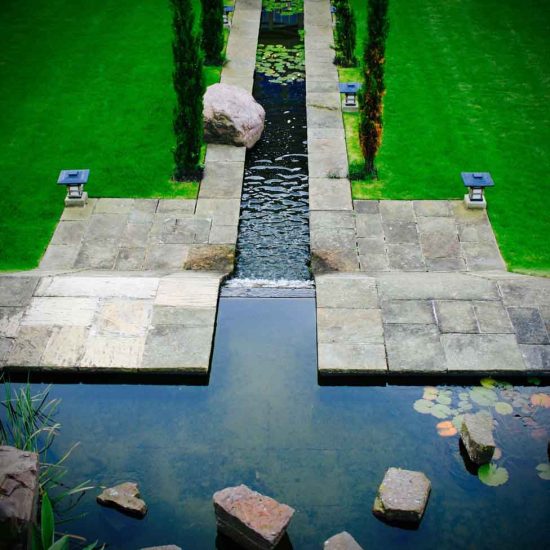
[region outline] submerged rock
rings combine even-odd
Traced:
[[[324,544],[324,550],[362,550],[362,548],[348,532],[344,531],[328,539]]]
[[[484,413],[479,413],[475,414],[465,414],[463,420],[460,432],[461,439],[471,461],[477,464],[484,464],[490,462],[493,456],[495,449],[495,442],[493,436],[493,420],[490,414]]]
[[[26,548],[30,540],[31,526],[35,520],[38,497],[39,481],[39,459],[36,453],[20,450],[10,446],[0,446],[0,548]]]
[[[421,472],[406,470],[398,468],[389,468],[386,472],[377,494],[373,507],[373,513],[378,517],[388,522],[417,524],[421,521],[427,504],[431,489],[430,480]]]
[[[244,485],[229,487],[217,492],[213,496],[213,500],[218,530],[245,548],[252,550],[261,549],[274,549],[284,535],[294,513],[294,509],[271,498],[254,491]]]
[[[265,111],[249,92],[240,87],[226,84],[217,83],[207,88],[204,98],[203,116],[204,120],[204,133],[206,142],[243,146],[250,148],[259,140],[264,129]]]
[[[140,498],[140,493],[137,483],[131,482],[125,482],[114,487],[105,489],[101,494],[97,496],[97,502],[102,505],[109,507],[113,507],[129,515],[140,517],[144,517],[147,512],[147,504]]]
[[[162,546],[158,546],[143,548],[140,550],[182,550],[181,548],[175,545],[164,545]]]

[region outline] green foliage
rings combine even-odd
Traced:
[[[381,143],[382,135],[382,125],[383,97],[385,93],[384,74],[385,52],[386,41],[389,29],[388,10],[388,0],[368,0],[368,31],[364,44],[363,73],[364,71],[363,85],[359,95],[360,124],[359,131],[359,138],[367,172],[371,177],[376,177],[375,158]]]
[[[337,10],[336,15],[336,22],[334,34],[336,55],[335,62],[342,67],[351,67],[356,65],[355,49],[356,45],[356,20],[352,9],[348,0],[339,0],[334,4]]]
[[[494,464],[490,463],[491,464],[485,464],[479,467],[478,472],[478,477],[480,481],[486,485],[493,487],[499,486],[504,484],[508,481],[509,477],[507,469],[503,467],[500,467]]]
[[[174,66],[173,83],[176,94],[176,104],[173,123],[176,144],[174,148],[174,159],[175,163],[174,180],[181,181],[199,179],[201,174],[200,160],[203,132],[203,97],[205,89],[203,74],[203,60],[200,46],[201,42],[200,32],[195,29],[195,16],[191,0],[171,0],[173,11],[173,28],[174,32],[173,47]]]
[[[224,38],[223,11],[224,4],[223,0],[202,0],[202,45],[205,57],[205,63],[208,65],[220,65],[223,61]]]
[[[258,44],[256,58],[256,70],[268,77],[269,81],[283,85],[293,82],[299,82],[305,79],[304,61],[305,57],[303,44],[298,44],[292,47],[288,47],[281,45],[274,45]]]
[[[263,10],[270,12],[278,12],[285,15],[293,15],[298,13],[303,12],[303,0],[263,0],[262,5]]]

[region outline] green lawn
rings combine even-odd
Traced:
[[[57,0],[25,2],[18,0],[5,0],[2,4],[0,66],[0,187],[2,210],[0,225],[0,269],[35,268],[48,242],[63,209],[64,190],[55,185],[59,171],[64,168],[91,168],[88,190],[91,196],[124,197],[196,196],[197,184],[173,184],[170,180],[172,168],[172,112],[175,101],[172,85],[171,12],[168,0],[104,0],[97,2],[82,0]],[[219,81],[220,67],[205,68],[207,84]]]
[[[461,198],[463,190],[459,175],[461,171],[491,171],[497,187],[488,191],[489,214],[505,259],[511,269],[550,272],[550,183],[548,174],[550,156],[550,3],[533,0],[390,0],[390,31],[386,55],[387,94],[385,98],[383,143],[378,158],[379,182],[354,182],[353,189],[355,198],[430,199]],[[355,141],[357,120],[353,115],[345,115],[350,148],[350,161],[355,161],[359,150]],[[352,0],[358,23],[359,39],[365,31],[366,0]],[[348,71],[349,80],[357,77]]]

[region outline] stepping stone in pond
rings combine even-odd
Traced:
[[[213,496],[213,500],[218,530],[245,548],[253,550],[260,549],[271,549],[275,548],[284,535],[294,513],[294,509],[271,498],[254,491],[244,485],[229,487],[217,492]]]
[[[362,548],[348,532],[344,531],[328,539],[324,544],[324,550],[362,550]]]
[[[143,548],[140,550],[182,550],[179,546],[173,545],[164,545],[162,546],[158,546]]]
[[[431,490],[430,480],[421,472],[406,470],[392,467],[387,470],[378,491],[373,507],[373,513],[385,522],[398,524],[402,523],[415,525],[421,522]]]
[[[140,493],[137,483],[131,482],[125,482],[114,487],[105,489],[96,499],[98,503],[104,506],[115,508],[124,513],[135,517],[142,518],[147,514],[147,504],[140,498]]]
[[[487,413],[478,413],[476,414],[465,414],[462,423],[460,433],[461,439],[471,461],[476,464],[484,464],[491,461],[495,448],[495,442],[493,436],[493,420],[491,415]]]

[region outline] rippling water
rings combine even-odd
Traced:
[[[257,66],[253,95],[266,111],[266,121],[264,133],[260,141],[247,155],[243,188],[235,277],[239,279],[268,280],[298,281],[309,280],[308,178],[306,112],[305,105],[305,82],[303,78],[303,65],[282,72],[292,72],[294,80],[281,82],[267,71],[264,63]],[[260,45],[278,45],[292,48],[301,43],[297,27],[276,28],[272,30],[263,27],[260,34]],[[280,58],[275,58],[273,63],[280,66]]]

